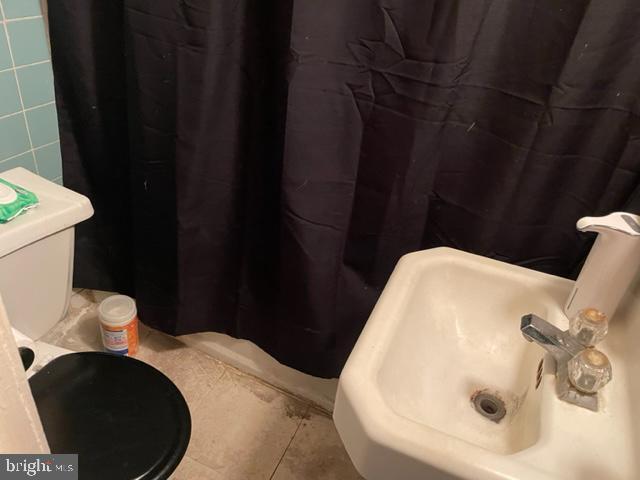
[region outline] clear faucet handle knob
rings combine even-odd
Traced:
[[[587,348],[572,358],[568,364],[569,379],[572,385],[580,391],[589,394],[595,393],[607,384],[612,379],[612,370],[610,362],[608,358],[605,354],[594,348]]]
[[[569,332],[575,339],[583,345],[589,347],[595,345],[604,339],[608,331],[608,318],[604,313],[594,308],[587,308],[579,311],[574,317],[570,319],[570,323]]]

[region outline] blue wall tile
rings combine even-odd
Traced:
[[[52,180],[62,175],[60,146],[58,142],[53,144],[43,147],[34,151],[39,174],[47,179]]]
[[[30,150],[30,146],[27,131],[23,114],[20,114],[0,119],[0,161],[9,157]]]
[[[41,11],[40,0],[2,0],[2,2],[5,18],[12,19],[16,18],[41,15]]]
[[[55,105],[50,105],[26,111],[27,121],[33,146],[36,147],[56,141],[59,137],[58,133],[57,116]]]
[[[41,13],[40,0],[0,0],[5,15],[9,20],[0,25],[0,171],[17,166],[23,166],[51,180],[61,177],[61,160],[56,109],[55,105],[54,84],[44,20]],[[6,39],[5,27],[8,33],[9,43]]]
[[[28,152],[18,156],[5,161],[0,162],[0,173],[10,169],[18,167],[22,167],[26,168],[34,173],[37,173],[36,170],[33,153]]]
[[[0,117],[22,110],[14,73],[11,69],[10,71],[0,72]]]
[[[10,52],[6,40],[6,36],[5,36],[2,28],[0,28],[0,70],[3,70],[12,67],[11,57],[10,56]]]
[[[49,59],[49,50],[42,18],[11,22],[6,24],[9,33],[11,49],[16,66],[29,64]]]
[[[50,102],[54,100],[53,76],[52,72],[51,63],[46,63],[29,66],[21,68],[16,71],[25,108],[28,108]]]

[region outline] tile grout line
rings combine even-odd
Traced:
[[[5,20],[3,23],[3,27],[6,39],[12,65],[14,69],[13,71],[23,115],[27,132],[27,134],[30,146],[30,150],[36,171],[36,174],[39,174],[39,168],[37,163],[32,141],[30,129],[28,122],[26,113],[24,109],[24,103],[17,73],[15,69],[16,65],[8,29],[2,1],[0,0],[0,13]]]
[[[28,67],[35,66],[51,62],[48,58],[47,60],[43,60],[27,64],[21,65],[16,65],[15,67],[11,67],[3,69],[0,69],[0,74],[12,71],[13,70],[20,70]]]
[[[190,456],[185,453],[183,457],[183,459],[186,458],[190,458],[188,459],[198,464],[208,470],[215,472],[215,469],[212,467]]]
[[[283,460],[293,441],[301,427],[304,420],[304,418],[311,408],[308,404],[304,415],[300,417],[300,420],[294,432],[286,446],[275,467],[272,473],[269,478],[269,480],[273,480]]]
[[[331,417],[333,410],[330,410],[312,400],[309,399],[299,394],[294,393],[280,386],[278,386],[251,373],[245,371],[237,367],[227,363],[218,358],[217,356],[204,352],[208,356],[223,364],[227,370],[229,369],[234,373],[241,376],[247,377],[262,385],[277,391],[286,396],[294,399],[317,411],[326,416]],[[181,342],[188,346],[185,342]],[[196,350],[202,351],[197,348]]]
[[[0,120],[1,120],[18,115],[20,115],[22,112],[22,110],[20,110],[15,112],[14,112],[0,116]]]
[[[24,111],[25,112],[31,111],[39,108],[48,106],[56,104],[55,103],[55,101],[50,101],[45,103],[37,105],[32,107],[22,108],[22,110],[11,113],[1,116],[0,115],[0,120],[14,116],[18,115]],[[41,148],[39,147],[33,147],[36,148]]]
[[[54,100],[40,104],[32,107],[28,107],[24,108],[24,110],[25,112],[34,110],[39,108],[48,106],[56,104]]]
[[[58,139],[51,142],[35,147],[32,149],[35,151],[39,150],[44,148],[55,144],[60,142],[60,140]]]
[[[22,152],[0,160],[0,165],[5,162],[26,154],[31,152],[31,150],[27,150]],[[36,147],[33,149],[34,153],[36,151],[55,144],[60,142],[58,141],[60,140],[55,140],[55,141]],[[63,176],[61,176],[57,178],[61,178]]]
[[[3,23],[13,23],[28,20],[34,20],[39,19],[44,17],[41,15],[31,15],[33,16],[28,16],[12,18],[3,18],[5,19],[0,22]]]
[[[247,377],[261,384],[277,391],[285,395],[286,396],[294,399],[329,416],[332,416],[332,410],[328,410],[324,407],[309,399],[301,395],[289,391],[284,388],[271,383],[251,373],[246,372],[243,370],[230,364],[226,363],[215,356],[205,352],[209,356],[224,364],[226,368],[230,368],[236,374]]]

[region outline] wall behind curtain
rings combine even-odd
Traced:
[[[633,200],[640,169],[639,143],[640,43],[636,34],[640,11],[635,1],[395,0],[292,0],[285,2],[186,0],[122,0],[113,2],[61,0],[49,6],[64,158],[65,184],[92,197],[97,216],[78,230],[77,285],[126,291],[137,296],[143,321],[174,334],[214,329],[254,341],[284,363],[320,376],[337,375],[398,258],[409,251],[445,245],[558,275],[574,276],[593,238],[575,232],[576,219],[624,208]]]

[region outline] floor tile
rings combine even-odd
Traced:
[[[308,403],[284,393],[215,359],[200,350],[187,346],[180,340],[140,324],[140,349],[136,357],[160,370],[172,380],[182,392],[189,406],[192,420],[192,435],[185,457],[170,478],[177,480],[360,480],[341,443],[330,417],[310,407]],[[102,349],[96,305],[113,293],[83,289],[73,291],[67,317],[41,340],[77,351]]]
[[[187,456],[185,456],[177,468],[169,478],[171,480],[225,480],[218,475],[215,471],[196,461]]]
[[[358,480],[362,479],[351,462],[342,444],[331,418],[324,414],[312,410],[303,422],[294,437],[274,475],[272,480],[301,480],[305,479],[322,480]]]
[[[93,303],[97,305],[103,300],[117,293],[98,290],[87,289],[83,289],[78,292],[87,302]]]
[[[103,351],[103,346],[100,331],[97,307],[101,301],[115,293],[85,289],[74,293],[71,297],[67,316],[42,338],[42,341],[75,351]],[[139,327],[139,336],[141,344],[152,331],[140,322]]]
[[[66,318],[60,322],[49,332],[42,339],[42,341],[75,351],[101,351],[103,348],[99,327],[99,323],[97,311],[97,304],[94,302],[95,296],[100,294],[90,290],[84,290],[71,296],[69,307]]]
[[[211,357],[195,349],[189,347],[173,337],[169,336],[157,331],[153,331],[140,342],[140,349],[134,357],[153,366],[162,372],[176,384],[190,406],[214,386],[225,370],[223,364]]]
[[[308,408],[305,404],[249,377],[228,369],[211,390],[205,393],[191,409],[192,419],[192,436],[187,455],[214,470],[225,480],[268,480],[279,462]]]

